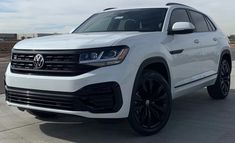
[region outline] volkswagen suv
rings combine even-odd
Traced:
[[[38,117],[51,117],[58,113],[74,115],[90,118],[114,119],[123,118],[128,118],[130,125],[134,130],[143,135],[151,135],[161,130],[167,124],[171,111],[172,99],[206,87],[210,96],[215,99],[223,99],[228,96],[230,88],[230,74],[232,69],[230,48],[228,40],[226,36],[213,21],[209,16],[189,6],[175,3],[169,3],[165,6],[149,8],[121,9],[106,9],[105,11],[94,14],[89,18],[70,34],[44,37],[26,40],[20,42],[14,46],[10,63],[5,74],[5,79],[6,101],[8,105],[18,107],[19,109],[28,111]]]

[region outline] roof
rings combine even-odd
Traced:
[[[184,4],[178,3],[167,3],[166,5],[162,6],[157,6],[143,7],[138,7],[124,8],[116,8],[114,7],[106,8],[102,11],[104,12],[109,11],[124,10],[138,9],[151,8],[173,8],[171,7],[175,8],[179,8],[178,7],[182,8],[186,8],[195,9],[190,6]]]

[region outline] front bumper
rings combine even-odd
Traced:
[[[77,91],[72,93],[60,92],[44,91],[40,90],[22,89],[16,88],[6,87],[6,100],[12,103],[33,106],[63,110],[76,111],[87,111],[93,113],[114,113],[119,111],[122,105],[122,99],[120,86],[114,82],[108,82],[106,83],[102,83],[90,85],[83,88]]]
[[[106,67],[102,68],[77,76],[62,77],[56,76],[41,76],[21,74],[12,73],[10,70],[10,64],[6,72],[6,85],[7,93],[16,89],[24,92],[27,99],[30,92],[31,93],[41,91],[44,93],[43,96],[53,93],[57,95],[72,95],[72,99],[76,99],[78,107],[72,109],[58,108],[45,106],[41,106],[36,104],[27,104],[28,100],[25,104],[18,102],[14,102],[7,99],[7,105],[14,106],[26,109],[31,109],[43,111],[59,113],[76,115],[91,118],[124,118],[128,116],[129,112],[132,89],[135,78],[135,73],[131,70],[119,70],[122,69],[128,69],[122,64],[110,67]],[[111,101],[116,103],[111,106],[113,107],[107,110],[102,107],[98,110],[93,109],[88,106],[83,106],[78,99],[85,98],[83,101],[89,98],[88,94],[81,94],[85,88],[91,85],[96,85],[101,83],[115,83],[119,89],[120,93],[116,94],[116,93],[111,97],[116,99]],[[105,90],[100,89],[101,92]],[[99,91],[94,91],[97,93]]]

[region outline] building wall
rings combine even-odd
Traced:
[[[17,38],[18,40],[22,40],[27,39],[34,38],[38,37],[37,34],[17,34]]]

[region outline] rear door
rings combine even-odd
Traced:
[[[200,67],[202,59],[201,58],[201,51],[198,47],[198,39],[196,38],[194,33],[189,33],[191,34],[182,34],[168,35],[168,42],[165,44],[169,51],[171,55],[172,59],[172,66],[171,64],[173,82],[175,89],[180,88],[186,86],[199,78],[198,75],[199,75],[203,72],[202,71]],[[184,9],[176,9],[172,12],[170,20],[169,27],[170,28],[172,28],[173,24],[177,22],[191,22],[188,14],[186,10]]]
[[[190,18],[191,16],[192,21],[196,28],[196,30],[194,34],[196,39],[198,43],[198,49],[202,50],[201,51],[201,55],[200,60],[201,58],[201,63],[200,67],[202,74],[201,73],[201,78],[205,78],[210,76],[216,74],[217,70],[217,61],[218,57],[217,53],[218,47],[217,49],[218,43],[218,39],[216,35],[216,29],[209,19],[208,17],[207,17],[203,14],[195,11],[189,10]]]

